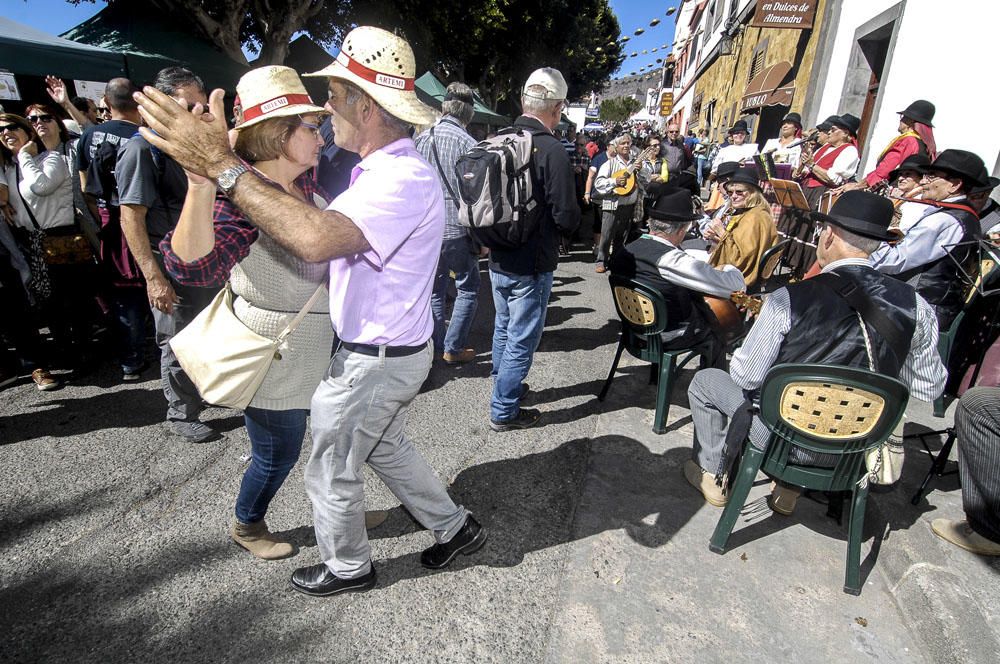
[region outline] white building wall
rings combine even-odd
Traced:
[[[945,11],[940,3],[927,0],[844,0],[841,7],[839,26],[817,116],[819,120],[840,111],[840,104],[857,28],[897,5],[903,4],[895,43],[879,94],[881,99],[861,173],[872,171],[882,149],[897,133],[898,117],[895,113],[917,99],[927,99],[936,105],[935,136],[938,149],[957,148],[971,151],[983,158],[988,170],[995,174],[1000,170],[1000,133],[993,129],[1000,100],[1000,90],[993,80],[998,38],[996,26],[1000,24],[1000,3],[993,0],[950,0]]]

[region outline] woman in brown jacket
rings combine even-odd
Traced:
[[[714,267],[731,264],[742,271],[748,289],[758,281],[760,260],[764,252],[775,244],[777,239],[776,228],[769,205],[763,196],[754,168],[740,168],[726,185],[731,201],[732,214],[710,225],[704,232],[706,239],[715,243],[708,262]]]

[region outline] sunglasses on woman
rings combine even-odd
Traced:
[[[0,125],[0,134],[9,132],[13,132],[21,127],[15,124],[11,124],[9,125]]]
[[[31,115],[26,118],[30,124],[38,124],[42,122],[50,122],[54,121],[54,117],[52,115],[44,114],[38,115]]]

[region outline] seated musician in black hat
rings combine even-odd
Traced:
[[[973,153],[962,150],[949,149],[942,152],[930,165],[923,168],[921,202],[906,202],[901,207],[903,219],[907,221],[902,239],[896,244],[884,244],[870,256],[876,269],[910,283],[935,309],[941,329],[947,329],[961,308],[968,284],[963,278],[962,269],[971,274],[976,269],[978,254],[974,242],[981,234],[978,217],[967,197],[974,188],[989,185],[989,177],[982,159]]]
[[[759,419],[750,417],[748,395],[754,396],[771,366],[783,363],[818,363],[868,368],[898,378],[909,386],[911,397],[930,402],[942,392],[947,374],[937,351],[936,319],[932,308],[911,286],[873,270],[869,254],[890,237],[888,229],[894,211],[889,199],[865,192],[847,192],[834,204],[829,215],[813,214],[821,229],[817,241],[817,256],[823,273],[775,291],[765,301],[759,317],[740,348],[732,356],[729,373],[713,368],[696,373],[688,392],[695,432],[692,459],[685,464],[684,477],[714,506],[724,506],[728,499],[723,487],[748,432],[752,444],[763,449],[770,435]],[[789,513],[797,490],[779,486],[777,492],[786,491],[785,499],[769,503],[780,513]],[[828,464],[830,459],[796,450],[792,462],[819,465]]]
[[[731,265],[717,269],[686,253],[680,246],[690,225],[700,217],[695,211],[691,195],[683,190],[673,190],[659,197],[648,210],[649,232],[629,243],[611,256],[610,269],[613,275],[635,279],[654,287],[662,293],[667,305],[667,327],[662,335],[665,348],[685,348],[699,342],[713,332],[709,323],[714,317],[699,294],[705,294],[727,299],[735,292],[744,290],[743,274]],[[715,344],[716,352],[712,360],[713,365],[720,359],[723,346],[720,342]]]
[[[1000,179],[990,175],[987,184],[975,187],[968,193],[968,199],[979,215],[980,229],[983,237],[993,236],[1000,232],[1000,205],[991,196],[992,192],[1000,185]]]

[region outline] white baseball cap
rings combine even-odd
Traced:
[[[557,100],[566,100],[568,87],[563,76],[558,70],[548,67],[544,67],[534,71],[527,80],[524,87],[523,95],[535,98]],[[528,92],[529,86],[538,86],[543,87],[547,92],[543,95]]]

